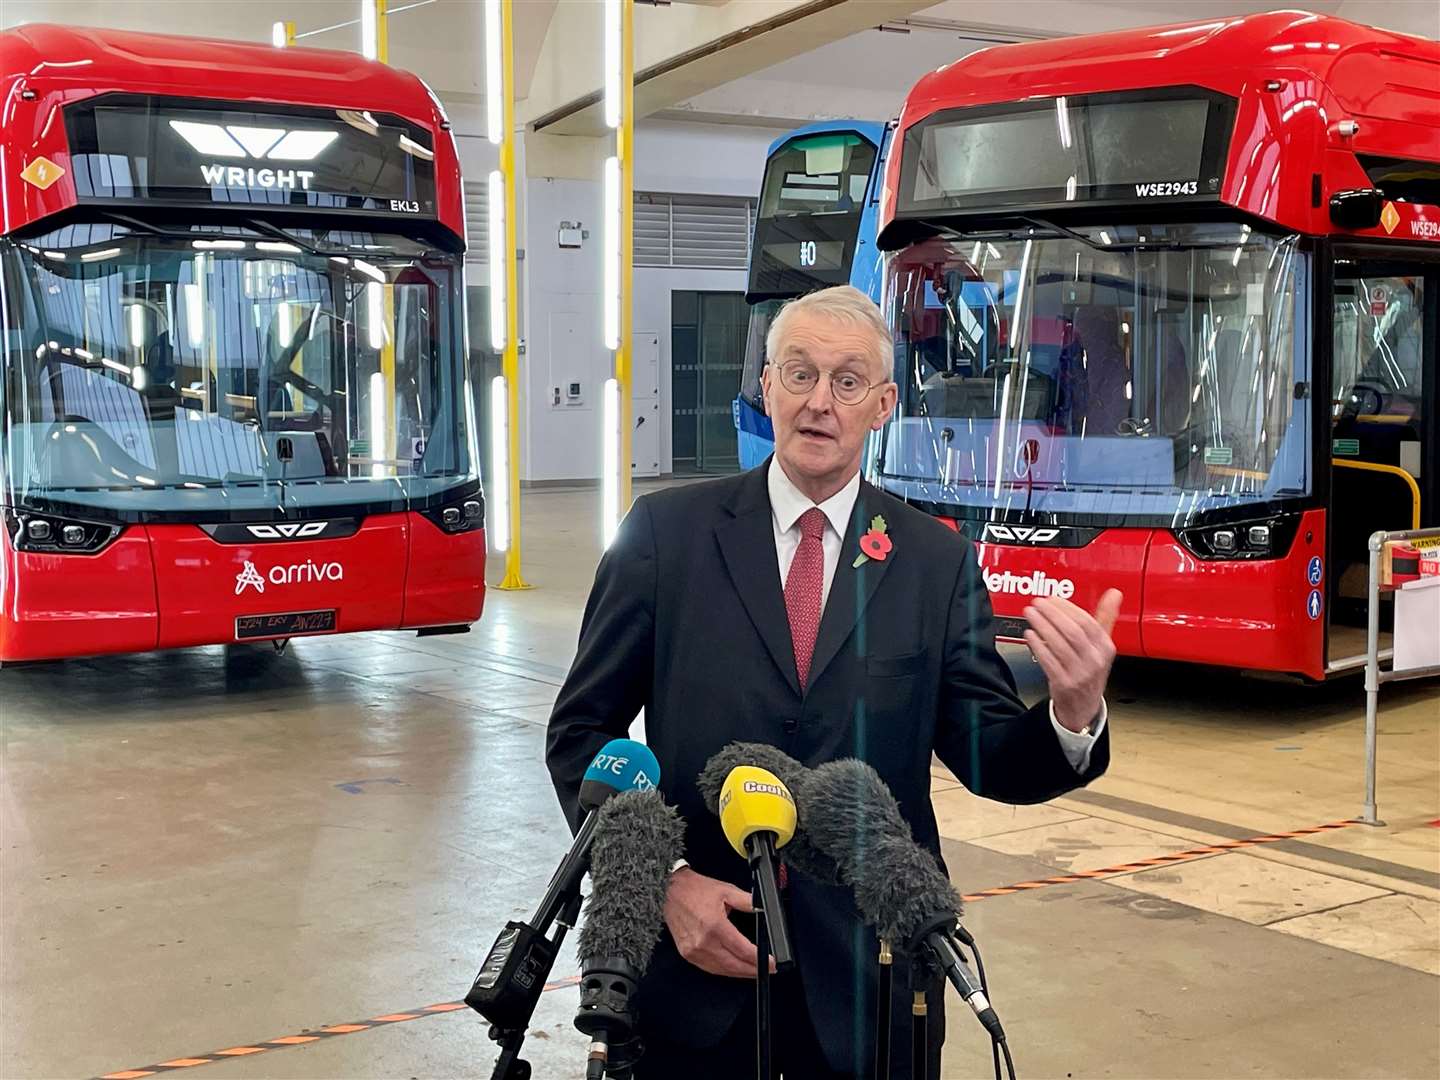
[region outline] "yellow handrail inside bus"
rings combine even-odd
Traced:
[[[398,457],[398,413],[396,363],[396,340],[397,336],[395,284],[385,283],[382,287],[382,326],[383,340],[379,354],[379,367],[384,383],[384,409],[379,415],[382,421],[380,429],[372,433],[371,459],[390,461]],[[397,475],[392,465],[389,475]]]
[[[1398,476],[1408,485],[1412,496],[1412,521],[1411,528],[1417,530],[1421,528],[1421,497],[1418,484],[1413,476],[1405,470],[1397,466],[1358,461],[1332,459],[1332,466],[1383,473]]]
[[[1207,472],[1222,476],[1243,478],[1263,482],[1269,479],[1269,472],[1226,466],[1206,465]]]

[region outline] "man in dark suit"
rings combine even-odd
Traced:
[[[1094,617],[1063,600],[1038,600],[1028,613],[1030,645],[1051,683],[1052,699],[1027,710],[995,648],[990,604],[970,545],[936,521],[859,479],[865,435],[882,427],[896,404],[889,334],[875,304],[855,289],[839,286],[789,304],[771,328],[763,389],[776,434],[776,454],[765,465],[736,477],[665,490],[637,500],[602,561],[584,614],[578,653],[550,720],[546,761],[573,829],[579,823],[578,788],[587,763],[608,739],[622,735],[643,708],[647,740],[662,766],[661,791],[686,821],[685,859],[670,876],[664,934],[636,998],[647,1050],[636,1076],[656,1080],[732,1079],[754,1075],[754,943],[741,929],[751,909],[747,871],[702,803],[695,780],[712,754],[734,740],[771,743],[808,765],[851,756],[872,763],[893,791],[917,841],[939,857],[939,835],[929,795],[932,752],[974,793],[1012,804],[1047,801],[1102,774],[1109,760],[1103,692],[1114,653],[1109,637],[1121,596],[1107,593]],[[845,890],[789,874],[785,896],[798,969],[774,981],[775,1058],[785,1077],[808,1080],[872,1075],[878,944]],[[931,982],[931,1080],[938,1076],[944,1016],[942,987]],[[909,1032],[908,967],[897,957],[894,1031]],[[895,1038],[894,1080],[911,1078],[908,1038]]]

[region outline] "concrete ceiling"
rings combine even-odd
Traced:
[[[1277,0],[951,0],[927,7],[901,0],[853,0],[832,6],[812,0],[679,0],[670,6],[637,5],[637,67],[663,68],[667,58],[693,51],[696,58],[637,90],[637,110],[666,118],[786,126],[814,119],[848,116],[882,118],[895,114],[907,89],[923,73],[994,41],[1054,36],[1193,19],[1223,19],[1275,7]],[[46,0],[0,0],[0,27],[39,21],[268,41],[272,22],[293,19],[305,45],[359,50],[359,36],[358,19],[358,0]],[[599,87],[598,3],[577,0],[515,0],[516,85],[523,115],[533,118],[578,103]],[[477,105],[483,102],[483,5],[476,0],[390,0],[390,39],[391,63],[416,71],[447,101]],[[1440,3],[1435,0],[1305,0],[1307,9],[1440,38]],[[706,54],[706,44],[739,36],[758,21],[804,9],[805,18],[792,27]],[[904,32],[881,32],[873,27],[886,19],[890,29]]]
[[[817,120],[840,118],[886,119],[897,114],[907,91],[922,74],[997,42],[1106,31],[1172,22],[1230,18],[1278,8],[1278,0],[1045,0],[949,0],[916,13],[804,53],[692,97],[658,114],[662,119],[755,124],[786,128]],[[1435,0],[1306,0],[1305,9],[1440,39],[1440,3]]]
[[[637,6],[635,14],[635,108],[637,117],[644,117],[827,44],[846,39],[880,21],[903,18],[924,7],[926,0],[736,0],[725,5],[690,8]],[[605,131],[600,113],[601,58],[592,44],[602,33],[600,5],[567,4],[552,27],[526,116],[540,130],[558,134],[599,135]]]
[[[358,0],[173,0],[157,4],[152,0],[0,0],[0,29],[24,22],[47,22],[269,42],[274,21],[294,21],[300,45],[359,51]],[[389,18],[390,63],[418,73],[443,99],[476,102],[483,100],[483,5],[476,0],[431,0],[409,8],[416,0],[390,0],[390,9],[403,8]],[[559,0],[515,0],[515,54],[517,87],[529,88]]]

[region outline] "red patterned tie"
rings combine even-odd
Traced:
[[[799,683],[802,691],[806,686],[821,616],[824,567],[823,533],[826,519],[819,507],[812,507],[800,516],[801,539],[790,566],[784,589],[784,599],[790,626]]]

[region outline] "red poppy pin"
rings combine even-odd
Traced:
[[[893,543],[887,534],[887,525],[883,516],[876,515],[870,522],[870,529],[860,539],[861,554],[854,560],[853,567],[858,568],[869,560],[884,561],[893,549]]]

